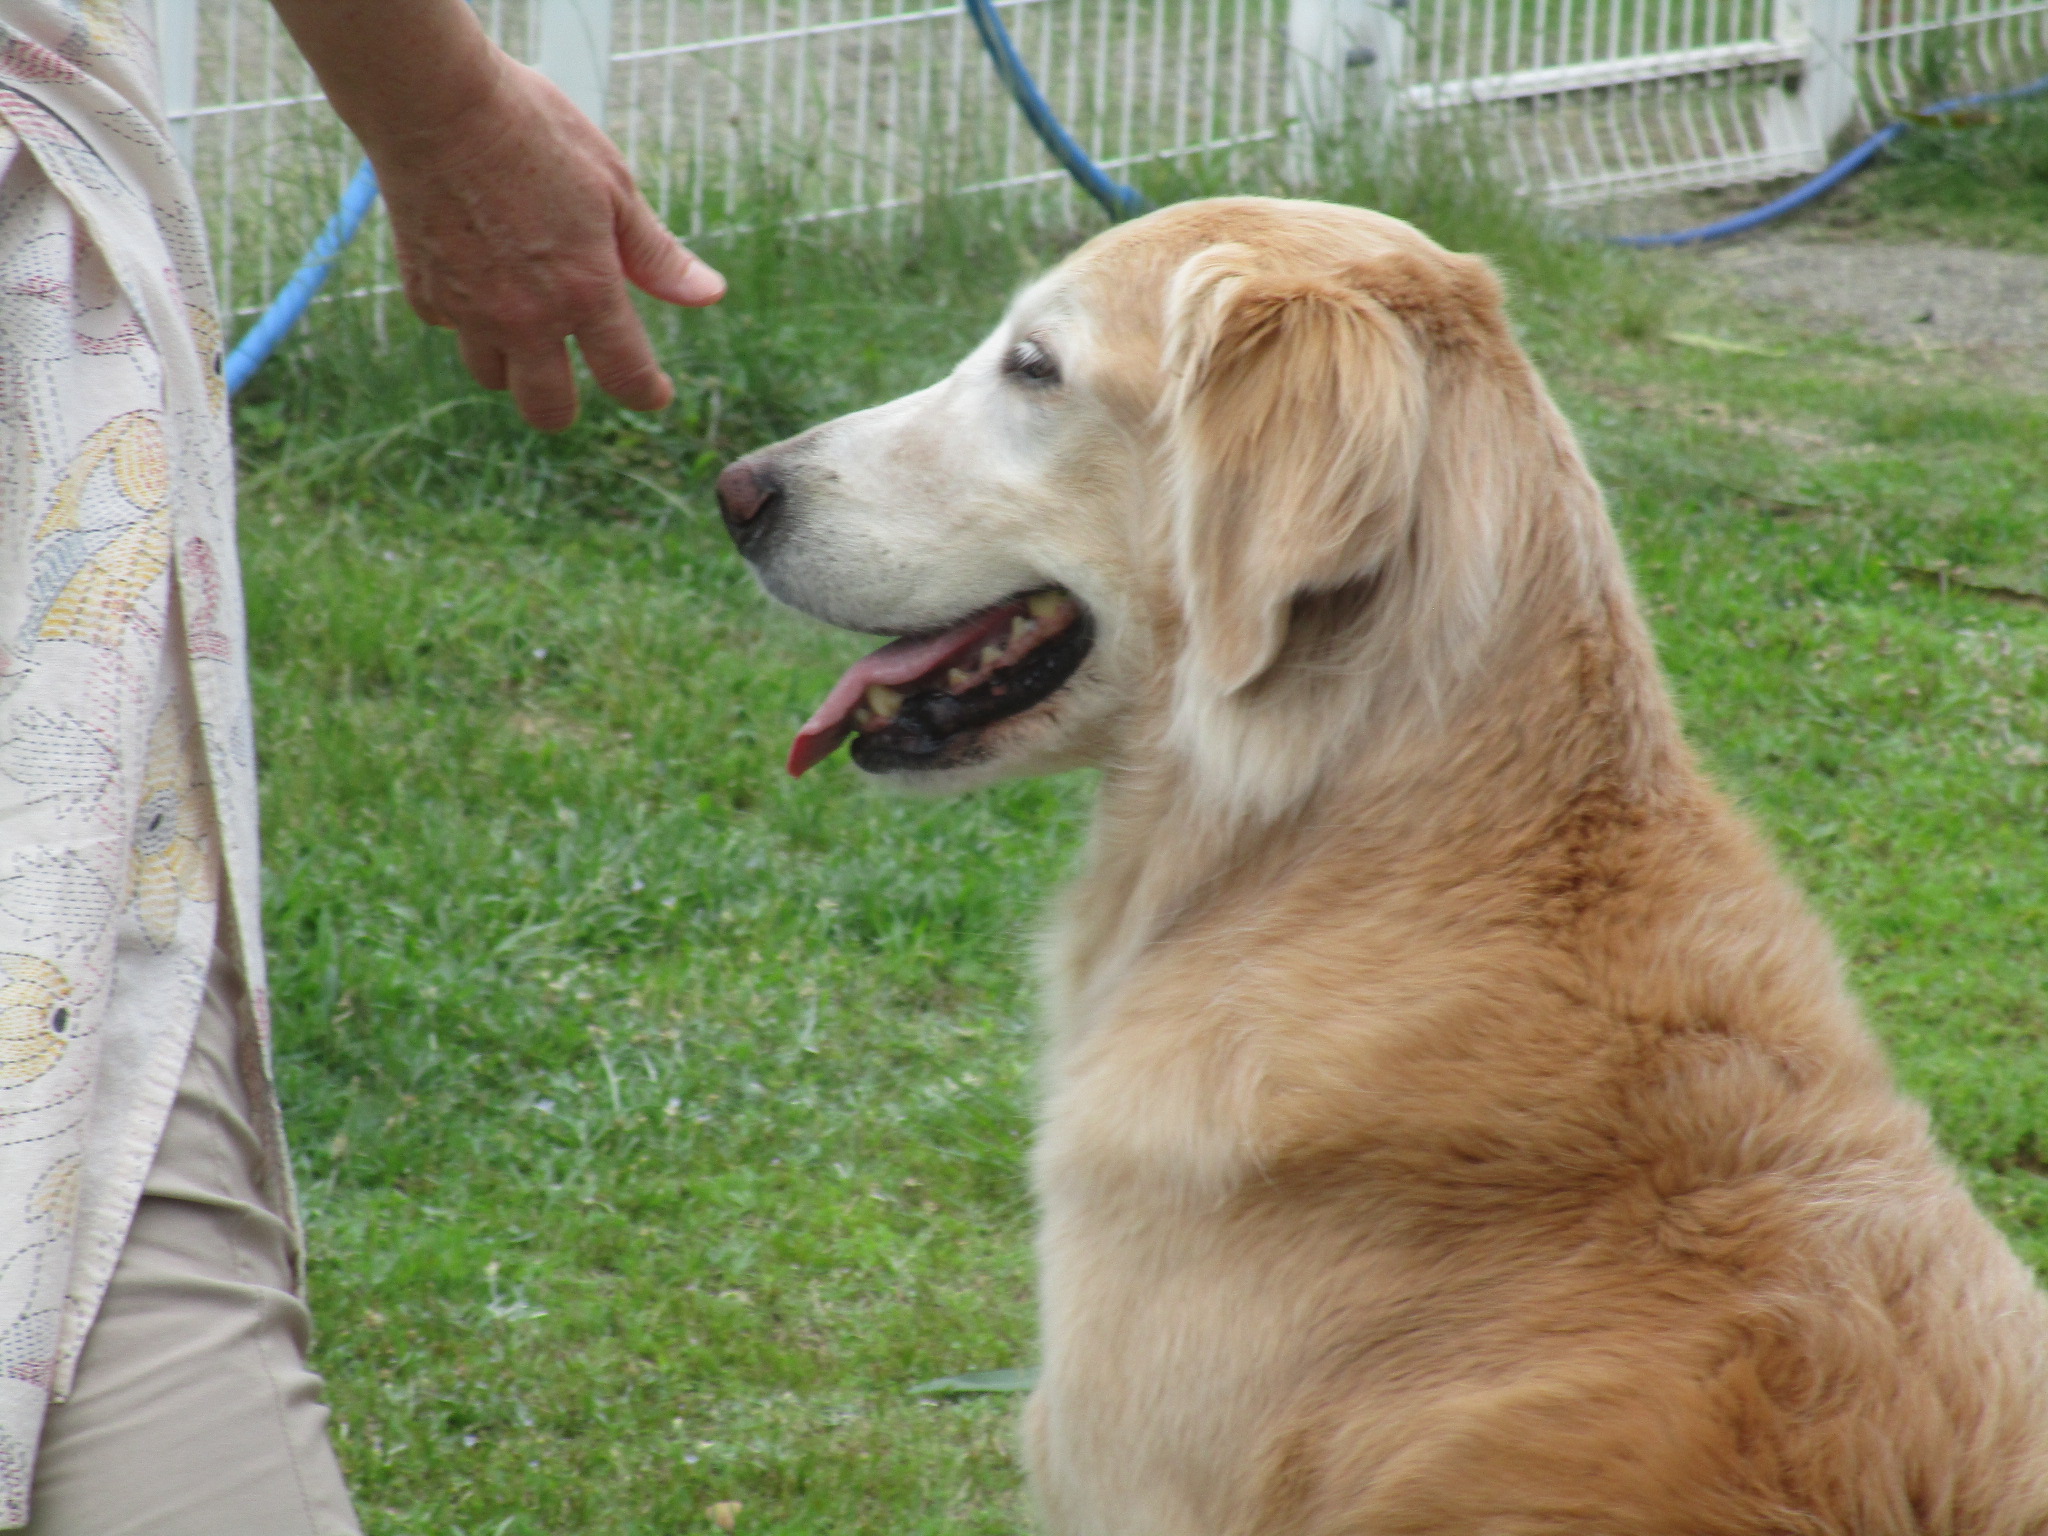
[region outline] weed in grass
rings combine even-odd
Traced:
[[[718,532],[707,479],[723,459],[813,420],[925,383],[977,338],[1017,282],[1079,234],[991,227],[987,203],[942,208],[890,232],[760,229],[707,252],[734,278],[727,303],[662,330],[682,398],[656,418],[594,405],[571,433],[541,440],[459,378],[445,337],[393,322],[387,351],[342,305],[239,405],[281,1075],[310,1215],[322,1343],[344,1456],[373,1533],[669,1535],[734,1502],[740,1531],[992,1534],[1022,1530],[1007,1397],[918,1398],[933,1378],[1029,1365],[1030,934],[1086,815],[1085,779],[1027,783],[938,804],[872,794],[843,763],[792,784],[777,769],[784,740],[859,644],[769,608]],[[1412,167],[1333,172],[1332,190],[1413,214],[1451,245],[1487,251],[1509,275],[1522,332],[1582,430],[1612,498],[1695,738],[1838,927],[1874,1019],[1993,1213],[2036,1259],[2048,1258],[2048,1019],[2036,953],[2048,905],[2048,615],[1970,591],[1905,582],[1895,568],[1998,570],[2008,582],[2048,579],[2042,402],[1966,380],[1932,398],[1918,361],[1741,317],[1742,336],[1782,358],[1669,344],[1667,330],[1724,334],[1727,316],[1695,313],[1683,263],[1562,240],[1513,201]]]

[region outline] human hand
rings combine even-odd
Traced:
[[[659,366],[626,284],[674,304],[703,307],[723,297],[725,279],[677,242],[642,198],[621,155],[604,133],[543,75],[496,53],[496,80],[431,135],[365,136],[389,210],[406,294],[424,321],[455,330],[465,364],[484,387],[510,391],[523,418],[537,430],[560,431],[574,422],[579,401],[565,338],[575,336],[597,385],[632,410],[659,410],[673,398],[673,384]]]

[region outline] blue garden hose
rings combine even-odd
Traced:
[[[1977,93],[1942,102],[1886,125],[1803,185],[1758,208],[1692,229],[1670,233],[1610,237],[1614,243],[1641,248],[1678,246],[1723,238],[1750,230],[1819,198],[1865,166],[1913,125],[1913,119],[1931,118],[1986,103],[2048,92],[2048,76],[2028,84],[2002,91]]]
[[[346,188],[338,208],[294,274],[265,311],[227,356],[223,371],[229,393],[238,392],[298,321],[378,197],[378,186],[372,166],[365,159]]]
[[[1066,130],[1039,89],[995,7],[994,0],[965,0],[965,5],[1004,84],[1008,87],[1031,128],[1079,186],[1100,204],[1112,219],[1122,220],[1151,210],[1151,202],[1136,190],[1111,178]]]

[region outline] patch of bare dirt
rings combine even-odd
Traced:
[[[1873,341],[1887,345],[1946,350],[2048,352],[2048,257],[1932,244],[1861,244],[1766,235],[1704,250],[1700,259],[1732,280],[1744,297],[1773,307],[1804,312],[1820,321],[1852,326]]]

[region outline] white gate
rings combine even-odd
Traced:
[[[1941,95],[2008,85],[2048,72],[2048,0],[1306,0],[1295,0],[1295,98],[1306,118],[1329,127],[1347,117],[1377,127],[1399,118],[1440,120],[1457,111],[1474,116],[1497,170],[1558,206],[1646,192],[1762,180],[1821,169],[1843,129],[1873,123]]]

